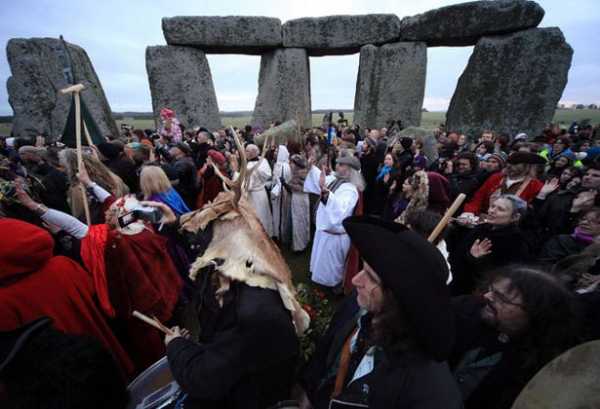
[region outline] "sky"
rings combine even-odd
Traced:
[[[166,45],[161,28],[161,17],[190,15],[237,15],[277,17],[284,22],[290,19],[338,14],[394,13],[401,18],[459,2],[454,0],[422,0],[415,2],[392,0],[304,0],[300,1],[262,0],[258,1],[236,0],[125,0],[22,0],[4,3],[1,7],[0,43],[5,46],[10,38],[57,37],[62,34],[67,41],[83,47],[87,52],[96,70],[113,111],[118,112],[130,111],[147,112],[152,111],[150,93],[145,65],[145,50],[148,45]],[[561,99],[561,103],[600,103],[600,55],[597,44],[600,33],[600,0],[538,0],[547,13],[539,27],[559,26],[574,51],[568,83]],[[210,65],[220,111],[253,110],[258,88],[260,56],[223,55],[208,55]],[[347,56],[310,57],[312,109],[344,109],[353,107],[356,77],[358,72],[359,54]],[[458,79],[467,63],[473,47],[442,48],[428,48],[428,63],[424,107],[430,110],[446,110]],[[0,58],[0,115],[12,115],[5,84],[10,72],[5,51]]]

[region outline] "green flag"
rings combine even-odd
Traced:
[[[81,115],[81,141],[82,145],[87,145],[87,138],[85,137],[84,124],[86,125],[92,141],[96,145],[106,141],[105,140],[85,104],[83,98],[80,97]],[[66,124],[62,136],[61,142],[69,147],[76,148],[75,101],[74,94],[71,99],[71,104]]]

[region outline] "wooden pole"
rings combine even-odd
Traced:
[[[83,120],[84,132],[88,146],[92,147],[95,146],[92,140],[90,135],[86,124]]]
[[[435,241],[440,234],[447,225],[454,214],[460,207],[466,198],[466,196],[464,193],[460,193],[451,206],[445,213],[443,217],[427,239],[431,243],[435,242]]]
[[[83,162],[81,140],[81,110],[80,93],[84,88],[83,84],[76,84],[61,90],[60,92],[64,94],[73,93],[75,101],[75,109],[76,143],[77,160],[78,172],[80,172],[83,166]],[[80,184],[80,189],[82,197],[85,215],[87,224],[91,225],[91,217],[85,187]]]
[[[155,318],[151,318],[135,310],[134,310],[132,314],[135,317],[139,319],[149,325],[168,335],[172,335],[172,331],[161,323]]]

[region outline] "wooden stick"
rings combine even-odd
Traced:
[[[77,84],[82,86],[81,87],[75,86],[69,88],[73,89],[75,101],[75,115],[76,137],[77,160],[78,168],[78,172],[80,172],[83,166],[82,146],[81,141],[81,114],[80,95],[79,93],[80,89],[83,89],[83,85]],[[80,184],[80,190],[81,192],[86,220],[88,226],[91,225],[91,216],[87,198],[86,190],[84,186]],[[63,93],[66,90],[62,90]]]
[[[95,146],[92,140],[90,135],[86,124],[83,120],[84,132],[88,146],[92,147]]]
[[[429,243],[433,243],[441,233],[447,225],[454,214],[459,208],[462,204],[466,198],[466,194],[460,193],[451,206],[445,213],[443,217],[428,238]]]
[[[157,320],[149,317],[139,312],[134,310],[132,314],[135,317],[139,319],[149,325],[168,335],[173,335],[172,331]]]

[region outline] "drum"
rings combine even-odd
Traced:
[[[600,339],[574,347],[562,354],[543,367],[530,381],[514,402],[512,409],[554,409],[577,408],[600,408]]]
[[[160,402],[168,400],[168,396],[173,395],[179,389],[174,380],[166,357],[164,357],[149,367],[133,380],[128,387],[130,395],[130,402],[126,409],[135,409],[146,400],[148,404],[147,408],[151,407],[149,403],[154,403],[158,406],[153,407],[160,407]]]

